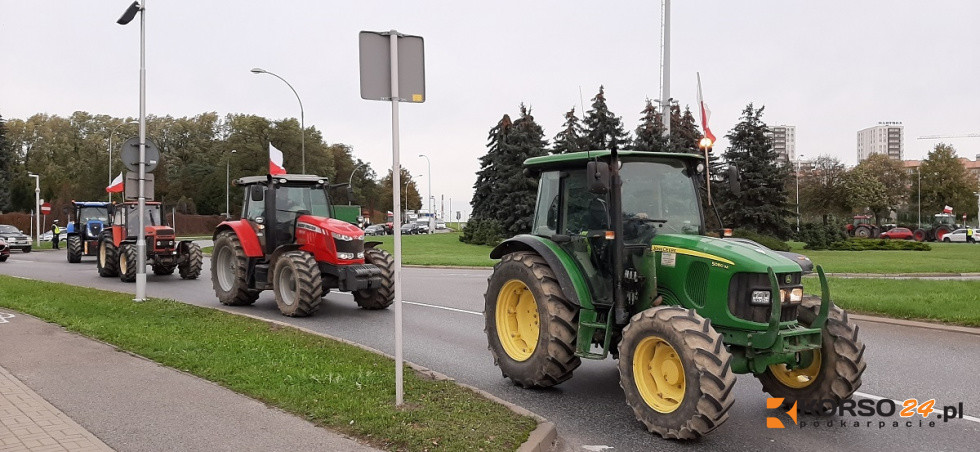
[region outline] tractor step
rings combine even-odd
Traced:
[[[589,359],[605,359],[608,355],[613,328],[612,327],[612,307],[605,314],[605,321],[600,321],[598,312],[594,310],[582,309],[579,314],[579,323],[576,356]],[[601,353],[595,353],[591,351],[592,341],[597,330],[600,330],[604,332],[603,344]]]

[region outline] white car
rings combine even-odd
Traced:
[[[966,229],[958,229],[946,234],[943,238],[943,242],[951,242],[976,243],[975,236],[977,234],[977,230],[973,230],[974,236],[968,237],[967,232],[969,231]]]

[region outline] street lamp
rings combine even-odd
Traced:
[[[917,186],[918,196],[917,200],[918,216],[918,229],[921,229],[921,170],[921,166],[916,167],[917,175]],[[920,165],[922,164],[920,160]]]
[[[419,154],[419,157],[426,159],[428,164],[428,197],[431,199],[427,200],[427,208],[431,215],[433,208],[432,210],[431,197],[431,162],[427,155]]]
[[[230,155],[226,161],[226,210],[225,214],[227,219],[231,219],[230,210]],[[237,150],[231,150],[230,154],[235,154],[237,153]]]
[[[796,204],[797,228],[797,232],[800,233],[800,214],[799,191],[800,167],[800,161],[804,154],[798,154],[796,160]]]
[[[109,184],[111,184],[113,179],[112,172],[112,139],[114,134],[118,128],[125,125],[134,124],[138,124],[138,121],[132,121],[119,124],[112,129],[109,135],[108,146],[108,176]],[[108,197],[108,201],[111,203],[112,192],[109,192]]]
[[[306,174],[305,163],[305,129],[304,114],[302,102],[297,92],[290,83],[278,75],[260,68],[253,68],[250,72],[257,74],[261,74],[263,73],[271,75],[283,81],[293,92],[299,102],[301,113],[301,147],[302,169],[303,174]]]
[[[36,201],[35,216],[35,221],[36,245],[39,249],[40,245],[40,200],[39,175],[28,173],[30,177],[34,178],[36,183],[35,194]]]
[[[348,187],[350,190],[354,190],[352,188],[352,180],[355,173],[359,168],[365,165],[365,163],[361,163],[354,168],[349,178]],[[347,204],[351,205],[350,195],[348,198],[349,199],[349,203]]]

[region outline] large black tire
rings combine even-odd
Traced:
[[[30,253],[32,249],[32,247],[30,246],[28,246],[22,249],[23,254],[24,253]]]
[[[619,362],[620,384],[637,419],[643,423],[649,431],[671,439],[695,439],[711,431],[727,420],[729,411],[734,402],[733,388],[736,378],[730,367],[732,357],[723,344],[721,335],[711,327],[710,320],[703,318],[694,311],[676,306],[657,306],[634,315],[622,333],[622,339],[618,347],[620,358]]]
[[[920,242],[924,242],[926,241],[928,237],[926,231],[923,229],[916,229],[913,233],[913,240]]]
[[[0,262],[6,262],[9,257],[9,255],[4,255],[0,256]]]
[[[505,376],[511,379],[516,385],[526,388],[540,388],[553,386],[569,379],[581,362],[576,353],[578,307],[571,303],[562,292],[554,273],[542,257],[534,253],[521,251],[506,255],[495,265],[493,273],[488,280],[488,289],[485,295],[485,329],[488,339],[488,347],[496,364]]]
[[[135,282],[138,266],[138,254],[136,245],[132,243],[123,243],[119,248],[119,277],[122,282]]]
[[[822,346],[819,352],[814,355],[810,367],[793,371],[788,371],[785,365],[771,366],[762,374],[757,375],[765,391],[775,397],[784,398],[783,406],[789,407],[798,401],[815,401],[832,400],[836,403],[851,396],[862,384],[861,377],[867,365],[862,357],[866,347],[858,338],[858,326],[850,323],[846,312],[832,304],[829,310],[828,318],[822,330]],[[818,315],[820,304],[820,297],[807,296],[803,300],[798,312],[798,321],[805,326],[809,326]],[[812,412],[816,410],[805,409],[819,406],[815,402],[812,406],[800,407],[801,412]]]
[[[100,241],[97,256],[97,269],[100,276],[105,277],[113,277],[117,276],[119,272],[118,267],[118,263],[119,257],[118,250],[111,237],[103,237]]]
[[[935,231],[935,241],[944,241],[945,236],[950,233],[952,229],[946,226],[939,226]]]
[[[375,289],[354,291],[353,295],[356,302],[361,308],[369,310],[378,310],[388,308],[392,303],[394,299],[394,259],[390,254],[383,250],[373,248],[365,249],[365,263],[374,265],[381,270],[381,279],[382,285]]]
[[[180,246],[186,250],[186,258],[178,266],[179,274],[182,279],[197,279],[202,272],[203,254],[199,245],[192,243],[187,243],[186,247]]]
[[[80,237],[76,235],[67,236],[67,242],[66,246],[67,250],[67,259],[69,263],[80,263],[83,252],[83,245]]]
[[[162,276],[172,275],[176,269],[176,265],[170,264],[162,264],[154,263],[152,266],[152,270],[155,275]]]
[[[322,276],[315,260],[311,254],[306,252],[297,250],[284,253],[279,259],[275,266],[273,282],[273,288],[278,308],[283,315],[291,317],[303,317],[311,315],[319,308],[323,294]]]
[[[211,261],[211,274],[212,284],[216,295],[221,303],[230,306],[242,306],[254,304],[261,291],[249,288],[247,280],[248,260],[240,241],[233,232],[222,232],[215,241]]]
[[[854,236],[860,238],[870,238],[872,235],[872,231],[870,227],[864,226],[860,226],[855,229]]]

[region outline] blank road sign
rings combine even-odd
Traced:
[[[361,98],[368,100],[392,101],[391,90],[390,32],[378,32],[360,31],[359,36],[360,84]],[[397,43],[398,51],[398,100],[403,102],[422,103],[425,99],[424,54],[423,38],[419,36],[398,35]]]

